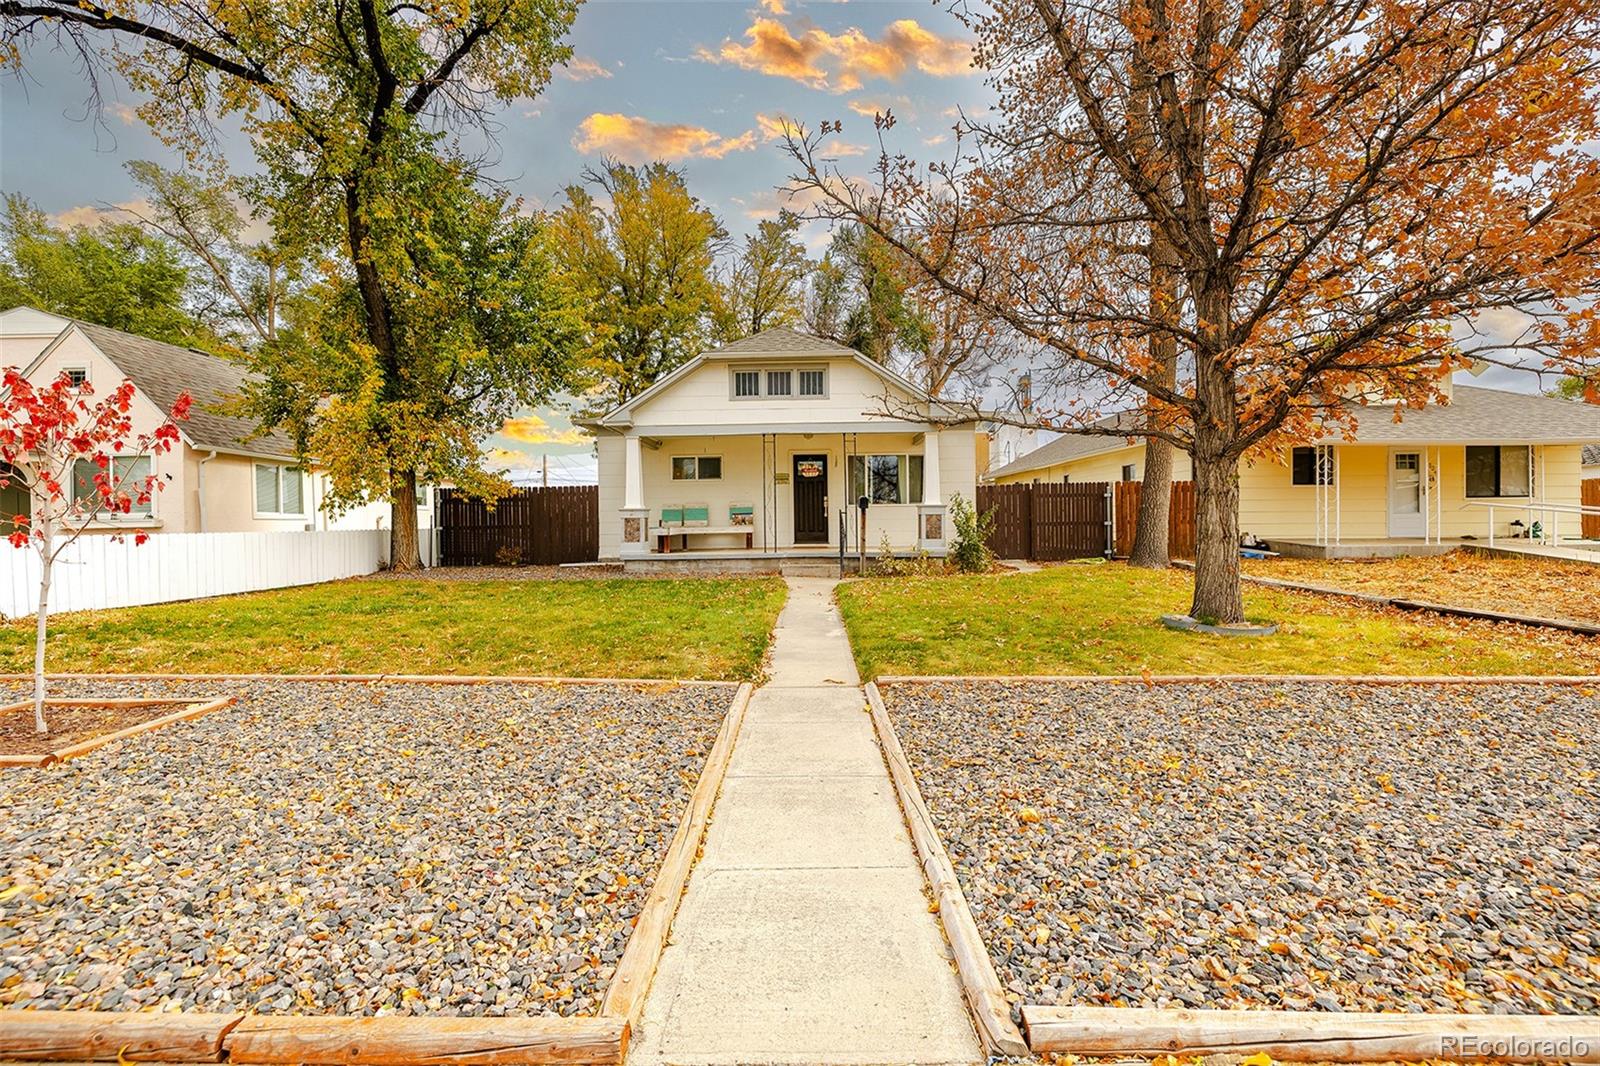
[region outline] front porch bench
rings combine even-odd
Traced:
[[[672,551],[672,537],[682,537],[682,550],[688,551],[688,537],[703,535],[744,535],[746,550],[753,549],[753,524],[754,508],[750,505],[735,504],[729,507],[729,523],[724,526],[709,526],[709,507],[692,505],[675,508],[663,508],[661,521],[652,531],[659,552],[667,554]]]

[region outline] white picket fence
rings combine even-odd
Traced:
[[[130,536],[118,544],[105,536],[85,535],[62,553],[53,572],[50,613],[143,605],[316,583],[371,573],[381,568],[387,559],[390,533],[384,529],[328,531],[155,534],[140,546]],[[0,540],[0,613],[9,618],[35,615],[39,577],[39,555],[31,548],[17,549]],[[433,530],[422,530],[426,556],[432,554]]]

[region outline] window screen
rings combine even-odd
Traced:
[[[767,391],[769,396],[789,396],[792,392],[792,371],[786,370],[782,371],[769,371],[767,375]]]
[[[739,397],[754,397],[760,395],[760,371],[736,371],[734,375],[734,396]]]
[[[824,372],[820,370],[801,370],[799,374],[800,396],[824,396]]]

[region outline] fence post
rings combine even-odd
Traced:
[[[1115,528],[1114,524],[1115,510],[1114,483],[1108,482],[1104,492],[1105,504],[1104,508],[1105,518],[1105,536],[1106,544],[1104,554],[1107,559],[1114,559],[1114,546]]]

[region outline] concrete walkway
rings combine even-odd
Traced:
[[[923,879],[874,735],[841,621],[831,603],[831,579],[789,579],[789,598],[776,627],[769,682],[753,695],[699,861],[691,879],[629,1051],[629,1064],[886,1064],[979,1063],[982,1056],[936,916],[929,913]]]

